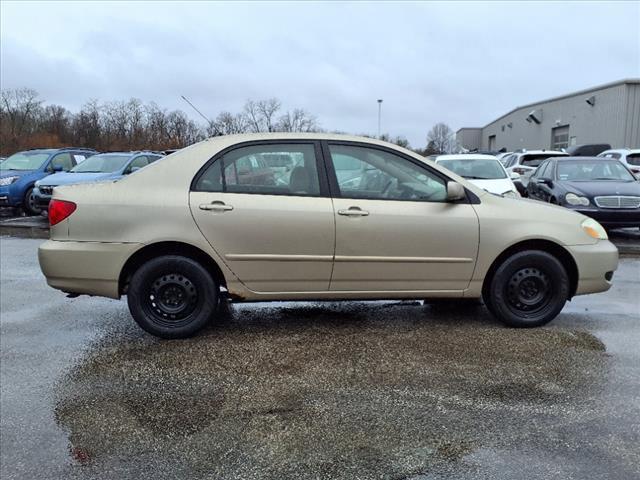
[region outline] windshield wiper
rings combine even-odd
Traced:
[[[469,176],[463,175],[462,177],[466,179],[476,179],[483,180],[487,180],[490,178],[475,176]]]

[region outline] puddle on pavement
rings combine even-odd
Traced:
[[[356,302],[352,303],[249,305],[232,306],[222,322],[195,338],[182,341],[161,341],[140,333],[134,325],[110,333],[94,346],[57,387],[56,421],[68,433],[71,452],[78,457],[78,468],[90,468],[106,462],[126,464],[134,457],[172,463],[176,469],[193,477],[230,478],[280,478],[321,476],[327,478],[408,478],[454,463],[478,449],[509,446],[515,442],[526,445],[532,428],[535,436],[547,434],[573,418],[599,408],[599,394],[604,387],[610,366],[603,344],[588,332],[549,328],[518,330],[501,327],[481,308],[443,310],[409,302]]]

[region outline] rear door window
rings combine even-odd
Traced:
[[[255,145],[237,148],[225,154],[208,167],[196,182],[195,190],[200,191],[255,194],[305,196],[316,196],[320,194],[320,185],[314,143],[282,144],[271,144]]]

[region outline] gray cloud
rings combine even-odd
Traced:
[[[484,124],[517,105],[621,78],[640,76],[639,3],[434,3],[179,3],[157,2],[125,3],[5,3],[1,3],[1,80],[3,88],[27,86],[37,89],[47,101],[63,104],[73,110],[89,99],[111,100],[137,97],[171,109],[180,108],[192,114],[179,98],[184,93],[212,118],[221,110],[239,111],[247,98],[279,97],[287,108],[302,107],[317,115],[323,127],[357,133],[375,133],[377,126],[377,98],[383,98],[383,131],[407,137],[415,146],[423,145],[427,130],[437,121],[445,121],[455,128]]]

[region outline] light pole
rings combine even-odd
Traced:
[[[381,107],[383,100],[384,99],[379,99],[377,100],[378,104],[378,140],[381,136]]]

